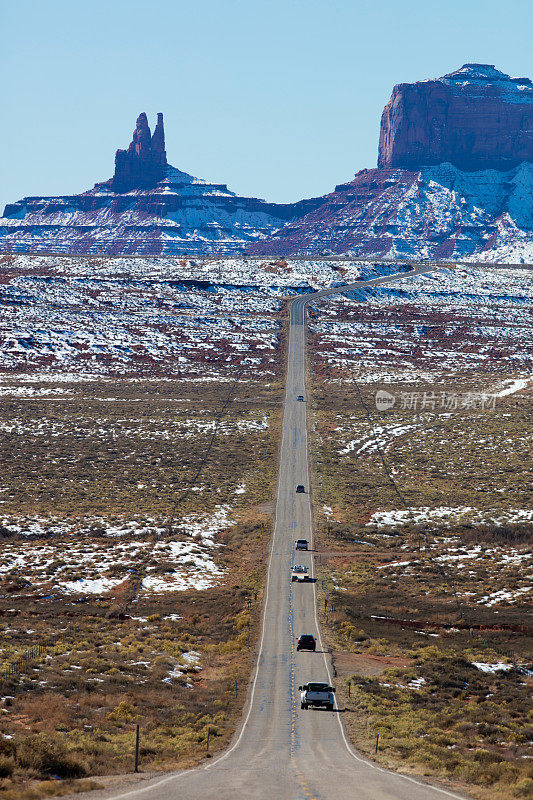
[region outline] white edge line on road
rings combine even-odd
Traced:
[[[343,725],[340,716],[337,712],[337,719],[345,746],[350,754],[354,759],[379,772],[400,777],[401,778],[423,788],[427,788],[441,793],[456,800],[465,800],[465,798],[447,790],[429,783],[423,782],[399,772],[385,769],[371,761],[357,754],[352,748],[346,737]],[[312,575],[315,579],[313,583],[314,609],[315,622],[318,638],[330,684],[333,685],[331,672],[327,660],[321,634],[317,611],[317,599],[315,569],[314,565],[315,559],[313,554],[312,562],[313,566]],[[304,301],[303,315],[304,343],[305,348],[305,334],[306,304],[312,301],[314,295],[310,295],[308,300]],[[314,552],[314,534],[312,525],[311,498],[309,498],[309,510],[312,547]],[[393,279],[409,277],[416,277],[409,273],[401,273],[397,275],[387,276]],[[307,438],[307,428],[308,416],[306,407],[305,441],[307,454],[309,454]],[[307,486],[311,489],[308,455],[307,462]],[[335,696],[335,706],[338,712],[340,711]]]

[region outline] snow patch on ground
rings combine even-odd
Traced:
[[[518,379],[505,381],[506,386],[498,391],[494,393],[496,397],[503,397],[514,394],[524,389],[530,385],[533,381],[533,377],[528,378]]]
[[[81,578],[75,581],[58,582],[55,587],[67,594],[89,594],[102,595],[107,593],[122,583],[124,579],[101,578],[93,579],[85,579]]]
[[[472,662],[473,665],[479,670],[486,673],[495,673],[501,671],[503,672],[511,670],[513,668],[513,664],[502,662],[491,663],[481,662]]]
[[[488,607],[491,607],[503,601],[511,603],[515,602],[523,596],[532,592],[533,586],[528,586],[512,590],[500,590],[487,595],[481,598],[478,602]]]
[[[202,668],[200,662],[200,653],[192,650],[181,654],[179,661],[168,674],[165,678],[162,679],[164,683],[171,684],[175,680],[191,672],[199,672]],[[192,683],[187,681],[185,685],[188,688],[192,687]]]
[[[72,394],[71,390],[56,387],[52,388],[46,388],[42,387],[36,388],[29,386],[12,386],[0,385],[0,396],[27,397],[36,398],[56,395],[67,396]]]
[[[23,582],[27,590],[59,592],[74,595],[99,595],[108,594],[130,577],[132,570],[150,549],[152,535],[163,536],[167,529],[133,521],[102,527],[104,534],[93,539],[89,531],[94,524],[94,518],[80,527],[80,522],[67,524],[54,520],[15,522],[7,518],[2,521],[8,530],[28,534],[49,534],[50,538],[29,538],[19,541],[8,540],[3,544],[0,575]],[[213,541],[217,533],[233,524],[230,505],[217,506],[211,514],[187,516],[180,521],[180,529],[188,536],[187,541],[177,539],[156,541],[153,551],[160,566],[149,566],[142,583],[143,590],[153,593],[208,589],[220,583],[224,577],[224,570],[217,565],[215,559],[216,548],[224,546]]]
[[[369,453],[377,451],[378,447],[385,450],[392,440],[401,436],[411,430],[416,429],[415,425],[386,425],[384,426],[377,426],[374,428],[371,436],[365,435],[363,438],[350,441],[346,446],[338,451],[340,455],[346,455],[353,451],[355,455],[359,455],[364,452]]]
[[[489,513],[469,506],[449,507],[444,506],[435,508],[425,507],[418,507],[407,509],[374,512],[367,523],[367,526],[377,525],[377,527],[401,525],[412,523],[419,524],[438,521],[448,524],[452,523],[459,524],[467,515],[469,523],[478,524],[499,524],[527,522],[533,520],[533,509],[503,509],[499,512]]]
[[[358,383],[381,383],[396,396],[397,405],[402,402],[402,393],[409,390],[405,383],[432,382],[436,374],[449,376],[465,370],[478,368],[515,379],[531,377],[529,366],[533,357],[533,338],[531,334],[531,314],[533,310],[533,274],[523,270],[498,270],[487,268],[464,267],[455,269],[438,269],[432,273],[356,291],[323,300],[317,309],[320,317],[310,320],[309,328],[316,340],[316,359],[330,380],[345,380],[349,372]],[[420,323],[413,326],[411,315],[415,307]]]

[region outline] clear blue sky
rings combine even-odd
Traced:
[[[363,167],[375,167],[381,111],[395,84],[436,77],[469,62],[491,63],[511,75],[532,77],[533,3],[521,0],[250,0],[0,0],[1,125],[0,158],[0,207],[25,195],[67,194],[82,191],[113,174],[115,149],[128,146],[138,113],[146,110],[152,127],[157,111],[164,112],[168,162],[196,176],[227,184],[236,193],[285,202],[325,193]]]

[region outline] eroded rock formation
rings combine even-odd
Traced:
[[[107,184],[113,191],[121,193],[137,189],[144,189],[153,187],[164,177],[167,164],[163,120],[163,113],[158,114],[156,127],[152,136],[148,123],[146,114],[142,112],[137,119],[132,141],[127,150],[117,150],[115,158],[115,172],[113,177]]]
[[[302,216],[322,202],[322,198],[309,199],[292,204],[269,203],[257,198],[239,197],[224,184],[213,184],[179,170],[167,163],[162,113],[158,114],[157,123],[152,136],[145,113],[140,113],[129,149],[116,151],[114,176],[105,182],[97,183],[93,189],[77,195],[49,197],[28,197],[6,206],[0,225],[0,244],[6,251],[87,253],[91,252],[151,254],[174,253],[204,254],[218,252],[241,252],[248,243],[269,235],[290,220]]]

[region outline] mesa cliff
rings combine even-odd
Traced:
[[[482,260],[533,261],[533,84],[528,78],[511,78],[491,65],[468,64],[440,78],[395,86],[382,114],[377,169],[361,170],[351,182],[338,185],[332,193],[324,196],[322,204],[302,218],[290,222],[271,236],[250,245],[247,252],[257,255],[316,255],[321,253],[400,258],[462,259],[477,256]]]
[[[528,78],[512,78],[491,65],[465,64],[459,69],[438,79],[396,85],[382,114],[377,167],[412,169],[436,165],[447,162],[465,171],[475,171],[489,169],[507,171],[526,161],[533,161],[533,84]]]

